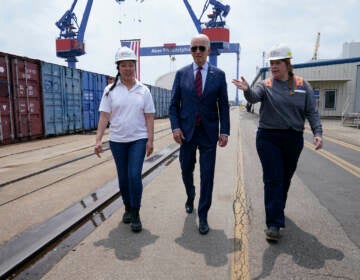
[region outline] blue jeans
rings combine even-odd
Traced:
[[[256,142],[256,146],[263,170],[264,196],[266,219],[266,224],[269,228],[270,226],[281,227],[285,227],[285,220],[284,211],[286,204],[287,196],[291,181],[291,179],[296,169],[298,160],[302,150],[304,142],[303,137],[303,133],[292,130],[287,130],[265,129],[259,128],[257,132]]]
[[[147,139],[140,139],[135,141],[124,143],[110,141],[110,148],[112,152],[115,162],[117,170],[119,186],[122,197],[124,204],[133,208],[139,209],[141,205],[142,192],[143,188],[142,181],[142,169],[146,151],[146,147]]]

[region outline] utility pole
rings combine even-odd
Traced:
[[[320,32],[317,32],[317,36],[315,46],[313,55],[312,60],[317,60],[317,56],[319,47],[320,37]]]

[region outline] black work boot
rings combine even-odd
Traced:
[[[125,205],[125,211],[122,218],[123,223],[128,224],[131,222],[132,215],[131,214],[131,207],[129,205]]]
[[[132,215],[131,224],[131,228],[133,232],[140,232],[142,230],[142,226],[139,213],[140,208],[134,209],[136,208],[132,208],[131,211]]]
[[[280,236],[281,238],[280,231],[279,227],[270,226],[270,227],[265,230],[266,237],[266,241],[267,240],[271,242],[275,242],[275,244],[278,240],[279,242]]]

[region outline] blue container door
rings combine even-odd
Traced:
[[[81,84],[80,77],[81,79],[80,70],[71,68],[69,67],[65,67],[64,76],[65,74],[65,108],[66,130],[67,133],[72,133],[83,130],[82,121],[82,111],[81,104],[82,106],[81,97]]]
[[[45,62],[41,62],[41,71],[42,87],[43,91],[42,95],[43,101],[43,110],[44,134],[45,136],[54,135],[60,135],[65,134],[65,128],[66,124],[65,117],[65,106],[64,85],[63,74],[64,70],[62,66]]]
[[[107,85],[107,76],[105,75],[98,75],[97,78],[97,82],[95,96],[95,128],[96,130],[99,121],[100,115],[99,108],[101,100],[104,90]]]
[[[83,124],[84,130],[93,130],[95,126],[94,103],[94,98],[93,77],[93,73],[86,71],[82,71],[82,106],[83,120]]]
[[[160,118],[161,116],[161,105],[160,101],[159,88],[154,86],[151,86],[151,92],[152,94],[155,107],[155,118]]]
[[[85,130],[93,130],[97,128],[98,123],[100,114],[98,110],[104,89],[107,84],[107,76],[100,74],[90,72],[86,71],[82,71],[82,97],[83,119],[83,125]]]

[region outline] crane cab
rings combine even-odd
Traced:
[[[56,40],[56,55],[61,58],[66,58],[83,55],[85,54],[85,44],[75,39],[68,38],[66,39],[61,38]]]
[[[217,27],[213,28],[203,28],[202,30],[202,34],[204,34],[208,36],[211,42],[217,42],[222,41],[220,42],[225,42],[229,43],[230,41],[230,34],[229,29],[221,27]]]

